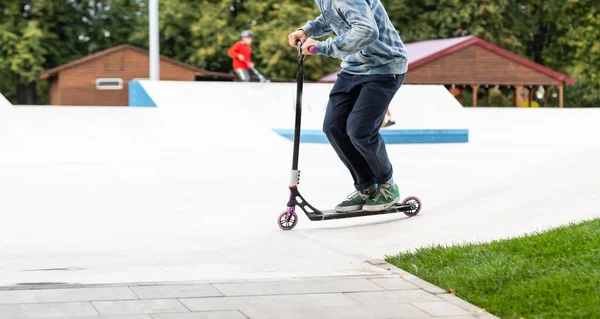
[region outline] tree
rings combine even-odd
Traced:
[[[600,45],[597,40],[600,36],[600,2],[592,0],[564,1],[559,0],[528,0],[520,1],[531,23],[531,33],[521,35],[527,48],[526,52],[527,56],[537,62],[556,70],[570,75],[578,81],[575,87],[565,88],[566,96],[565,100],[567,106],[591,106],[600,107],[600,75],[598,77],[600,61]]]
[[[4,75],[0,81],[0,87],[14,103],[36,103],[36,85],[38,77],[43,71],[117,44],[126,42],[137,23],[135,16],[141,2],[134,0],[108,0],[102,1],[84,0],[55,1],[51,0],[4,0],[0,7],[0,52],[2,56],[0,63],[0,73]],[[18,99],[15,93],[20,93]]]
[[[24,93],[34,87],[30,84],[36,79],[36,75],[40,73],[43,68],[45,50],[42,45],[44,35],[40,29],[38,21],[22,19],[21,17],[26,17],[30,15],[31,5],[22,3],[24,1],[11,1],[5,3],[0,9],[1,20],[0,29],[0,37],[1,41],[0,50],[2,57],[0,61],[0,68],[3,74],[2,87],[7,89],[7,97],[13,101],[17,99],[17,94],[21,93],[21,100],[25,102],[30,102],[35,99],[35,92],[28,94]]]
[[[600,107],[600,44],[598,40],[600,36],[600,3],[594,0],[566,1],[564,5],[564,14],[571,19],[558,22],[562,36],[556,40],[558,47],[566,49],[560,50],[561,56],[553,55],[552,63],[558,66],[562,63],[566,65],[563,69],[568,73],[573,75],[579,82],[574,90],[567,96],[569,103],[577,102],[574,106]]]
[[[597,40],[600,36],[600,2],[593,0],[492,0],[484,2],[470,0],[383,0],[392,20],[398,29],[405,42],[409,42],[469,35],[475,35],[553,69],[570,75],[578,80],[576,88],[566,88],[567,105],[591,105],[600,106],[600,81],[598,66],[600,62],[600,45]]]
[[[251,1],[219,1],[203,0],[199,6],[202,10],[202,14],[191,26],[191,39],[186,42],[196,49],[187,61],[210,70],[227,72],[231,70],[231,58],[226,55],[228,48],[239,39],[240,32],[245,29],[251,29],[256,36],[253,46],[253,58],[257,66],[263,72],[271,77],[284,78],[294,78],[297,61],[297,52],[287,44],[287,35],[301,26],[307,21],[318,16],[318,10],[313,1],[307,0],[294,1],[290,0],[281,1],[275,0]],[[334,59],[318,56],[306,60],[307,79],[315,79],[337,69],[339,62]]]
[[[600,3],[596,0],[492,0],[482,2],[475,0],[382,0],[393,22],[405,42],[474,35],[576,78],[578,82],[576,89],[567,88],[567,103],[576,98],[579,105],[600,105],[600,80],[598,68],[600,64]],[[0,90],[14,102],[18,86],[21,92],[33,93],[40,72],[115,45],[128,42],[143,47],[148,47],[148,0],[3,0],[0,4]],[[238,38],[244,28],[254,31],[253,57],[258,68],[267,76],[279,78],[293,78],[296,70],[296,51],[287,44],[287,34],[320,14],[313,0],[160,0],[161,54],[213,71],[231,72],[231,60],[225,52]],[[306,77],[311,81],[339,68],[340,60],[319,56],[306,59]]]
[[[398,30],[405,42],[413,42],[427,40],[474,35],[504,47],[510,50],[521,50],[523,46],[518,36],[524,27],[521,21],[526,20],[525,12],[519,9],[519,5],[513,0],[491,0],[482,5],[482,1],[468,0],[383,0],[384,4],[392,21]]]

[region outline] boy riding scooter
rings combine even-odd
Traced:
[[[348,169],[354,181],[355,191],[347,199],[336,206],[336,212],[346,212],[359,210],[370,211],[381,211],[389,208],[401,200],[398,188],[393,179],[393,170],[386,149],[384,141],[379,132],[391,101],[403,82],[407,69],[407,51],[398,33],[392,24],[380,0],[315,0],[322,14],[288,36],[289,45],[296,47],[297,40],[302,42],[303,54],[310,55],[309,48],[316,45],[319,54],[342,59],[342,71],[339,75],[329,96],[329,101],[323,125],[323,129],[330,143],[339,157]],[[317,41],[312,38],[323,36],[333,31],[338,36],[324,41]]]

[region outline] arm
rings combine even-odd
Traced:
[[[239,47],[239,43],[237,42],[228,50],[228,54],[231,58],[236,59],[238,58],[239,54],[240,54],[238,49]]]
[[[243,62],[251,68],[255,67],[254,66],[254,64],[250,59],[246,60],[242,53],[241,55],[240,47],[243,45],[238,42],[232,46],[228,51],[228,55],[233,59],[236,60],[236,59],[242,62]]]
[[[326,35],[332,31],[330,27],[326,21],[325,23],[323,16],[319,15],[315,20],[309,21],[300,29],[305,31],[308,37],[320,37]]]
[[[341,58],[344,56],[354,54],[369,46],[379,38],[379,34],[378,27],[375,20],[374,14],[368,4],[365,0],[333,0],[335,6],[337,7],[351,27],[350,31],[334,38],[328,38],[327,40],[317,42],[317,46],[320,52],[319,53],[333,57]]]

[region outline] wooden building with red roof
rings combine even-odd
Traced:
[[[564,106],[564,85],[575,85],[575,80],[535,62],[492,44],[474,36],[463,37],[419,42],[406,44],[409,63],[407,75],[404,84],[439,84],[449,86],[467,86],[472,88],[474,92],[478,92],[481,86],[509,86],[514,90],[513,99],[513,105],[518,106],[524,101],[532,101],[534,88],[541,86],[545,88],[545,105],[548,106],[548,87],[557,87],[559,92],[559,108]],[[319,79],[318,82],[335,82],[339,71]],[[473,93],[473,105],[478,106],[478,95]]]
[[[128,106],[128,85],[131,80],[138,79],[145,79],[149,77],[149,51],[130,45],[120,45],[62,65],[47,71],[40,75],[40,79],[49,79],[49,99],[51,105],[98,106]],[[212,72],[162,56],[160,58],[161,80],[186,81],[234,81],[238,78],[233,74]]]

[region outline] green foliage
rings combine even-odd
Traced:
[[[40,75],[43,71],[95,52],[127,41],[138,22],[136,13],[139,9],[140,2],[136,0],[71,0],[67,1],[43,0],[4,0],[0,5],[0,75],[0,90],[15,104],[15,87],[19,84],[27,86],[34,85]]]
[[[565,91],[565,107],[600,107],[600,83],[592,81],[586,80],[583,76],[579,78],[574,86],[569,86]]]
[[[21,40],[16,43],[14,57],[10,63],[10,70],[20,75],[21,81],[24,85],[35,81],[40,73],[44,71],[43,67],[45,60],[44,55],[46,54],[46,50],[42,45],[44,35],[43,31],[39,29],[38,25],[39,25],[38,21],[29,21],[23,30]]]
[[[582,100],[577,106],[588,107],[600,107],[600,43],[598,40],[600,37],[600,2],[592,0],[586,1],[565,1],[564,15],[570,17],[569,21],[563,21],[561,25],[564,31],[564,36],[557,39],[555,46],[565,48],[565,51],[561,52],[562,57],[557,56],[558,64],[567,62],[563,69],[568,73],[573,75],[579,82],[575,89],[567,88],[566,93],[567,99],[573,98],[573,100],[567,100],[569,104],[576,100],[574,99],[578,97]]]
[[[567,106],[600,106],[600,41],[600,2],[592,0],[491,0],[482,2],[474,0],[382,0],[391,18],[405,42],[471,35],[477,36],[577,79],[577,86],[565,88]],[[14,101],[14,86],[34,83],[42,71],[121,43],[129,43],[142,47],[148,47],[148,0],[3,0],[0,5],[0,90]],[[160,0],[161,54],[213,71],[231,72],[231,60],[226,53],[229,47],[238,40],[240,32],[245,29],[251,29],[257,35],[253,44],[253,60],[262,73],[272,78],[294,78],[296,66],[296,51],[287,45],[288,34],[319,14],[313,0]],[[306,60],[306,79],[314,80],[339,68],[340,61],[320,56]]]
[[[565,87],[565,105],[571,107],[600,107],[600,19],[600,2],[593,0],[493,0],[485,2],[470,0],[383,0],[392,20],[405,41],[409,42],[432,39],[471,35],[477,36],[518,54],[524,55],[536,62],[569,75],[578,81],[575,87]]]
[[[517,50],[522,48],[522,44],[518,36],[521,30],[522,21],[527,19],[524,12],[520,10],[515,0],[493,0],[487,1],[483,5],[481,1],[463,0],[383,0],[390,17],[397,27],[403,39],[407,42],[412,42],[425,40],[474,35],[511,50]]]
[[[249,29],[255,33],[255,39],[253,45],[253,59],[257,66],[263,73],[275,78],[293,78],[295,73],[297,52],[286,43],[288,34],[304,24],[308,20],[318,15],[318,10],[313,1],[308,0],[296,1],[289,0],[237,1],[217,1],[203,0],[199,6],[197,21],[190,24],[191,35],[182,41],[186,45],[196,49],[188,56],[180,56],[186,61],[209,70],[227,72],[231,70],[231,58],[225,54],[231,45],[240,40],[239,35],[242,30]],[[335,70],[339,67],[339,62],[325,57],[315,57],[307,60],[307,78],[315,79]]]

